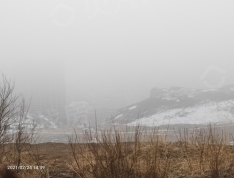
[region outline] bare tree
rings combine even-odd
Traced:
[[[21,162],[21,155],[23,148],[27,146],[27,143],[32,143],[32,141],[35,131],[37,125],[36,124],[33,119],[32,122],[33,123],[29,123],[30,125],[25,126],[25,120],[26,120],[28,116],[29,104],[27,107],[23,98],[22,101],[19,107],[19,113],[17,117],[17,127],[16,131],[14,135],[14,149],[16,152],[16,163],[17,167],[20,166]]]
[[[9,133],[10,127],[10,125],[14,123],[15,121],[16,116],[18,112],[19,107],[21,103],[20,101],[21,97],[21,95],[14,95],[13,90],[14,92],[14,83],[11,83],[13,82],[7,80],[5,76],[2,73],[2,80],[0,84],[0,156],[1,158],[4,156],[2,156],[5,152],[5,144],[11,142],[13,138],[12,136],[13,135]],[[0,162],[2,162],[2,158],[1,160],[0,158]]]
[[[14,82],[12,82],[6,79],[6,78],[2,73],[2,80],[0,84],[0,158],[3,158],[3,155],[7,152],[6,147],[6,143],[14,143],[13,146],[14,150],[16,153],[16,162],[17,166],[19,166],[21,162],[21,154],[22,150],[25,145],[25,143],[30,143],[32,140],[33,136],[35,132],[36,124],[35,122],[31,123],[31,125],[26,127],[25,125],[25,121],[28,116],[29,105],[26,105],[25,99],[20,95],[15,95],[14,92]],[[0,159],[0,163],[4,160]]]

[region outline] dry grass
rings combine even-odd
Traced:
[[[190,130],[186,129],[180,130],[176,130],[173,134],[175,138],[174,142],[168,142],[170,135],[162,134],[157,127],[150,131],[140,127],[137,127],[133,130],[126,129],[122,130],[115,128],[94,133],[88,130],[84,131],[82,135],[74,133],[69,139],[69,144],[55,143],[31,144],[24,144],[22,148],[22,160],[21,165],[44,166],[49,169],[37,170],[20,170],[17,177],[28,178],[39,178],[48,177],[48,172],[51,178],[59,177],[59,174],[64,173],[71,175],[75,178],[118,178],[122,177],[127,178],[203,178],[213,177],[212,178],[234,177],[234,147],[228,144],[232,139],[229,134],[210,126],[206,128]],[[5,147],[8,151],[2,159],[5,165],[15,165],[17,162],[17,152],[14,151],[14,146],[9,144]]]
[[[70,155],[71,155],[71,151],[69,150],[69,146],[68,144],[56,143],[42,143],[40,144],[24,144],[23,146],[21,158],[22,162],[21,161],[21,166],[33,166],[32,169],[19,169],[18,172],[18,177],[23,178],[47,178],[47,169],[49,174],[50,178],[57,178],[59,173],[71,173],[66,165],[68,163],[66,162],[71,162]],[[14,145],[12,144],[8,144],[6,148],[10,151],[4,156],[3,161],[4,159],[4,164],[8,166],[12,166],[16,165],[17,161],[17,152],[14,151]],[[42,167],[40,170],[40,166],[46,166],[44,167],[46,168]],[[36,169],[36,166],[38,166],[38,169]],[[14,170],[12,171],[16,172],[18,171]],[[1,172],[0,175],[1,177]]]
[[[194,129],[192,132],[186,129],[175,132],[177,140],[173,143],[167,141],[167,135],[160,135],[157,128],[149,132],[137,126],[133,134],[129,135],[129,131],[123,133],[119,130],[115,129],[102,131],[98,133],[93,133],[86,131],[83,134],[82,141],[86,141],[86,144],[79,144],[80,141],[76,133],[69,140],[70,146],[72,153],[73,161],[68,167],[75,173],[77,177],[92,178],[108,178],[112,177],[139,178],[143,177],[156,178],[179,177],[177,178],[190,177],[210,177],[214,178],[229,177],[234,177],[234,171],[233,167],[234,163],[234,148],[226,143],[229,143],[228,133],[216,130],[215,127],[210,126],[206,129]],[[93,143],[93,139],[97,141],[97,143]]]

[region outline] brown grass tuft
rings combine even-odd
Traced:
[[[229,177],[234,176],[234,171],[233,167],[234,163],[234,147],[228,145],[229,141],[228,134],[209,125],[207,128],[191,130],[187,129],[175,131],[174,135],[176,139],[172,142],[167,142],[167,132],[165,135],[159,134],[159,129],[158,128],[148,131],[137,127],[133,132],[128,130],[124,131],[116,129],[106,130],[94,133],[90,131],[85,131],[83,134],[83,144],[79,143],[80,139],[76,133],[69,140],[73,161],[69,166],[69,167],[77,177],[92,178],[92,177],[99,178],[119,177],[133,178],[150,177],[155,178],[194,177],[210,177],[214,178]],[[96,143],[92,142],[96,139]]]

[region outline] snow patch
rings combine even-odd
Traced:
[[[143,125],[146,126],[154,126],[180,124],[199,124],[220,123],[232,123],[234,122],[233,115],[231,112],[227,112],[227,110],[233,109],[234,105],[234,100],[228,100],[230,101],[226,101],[217,103],[210,103],[189,108],[182,108],[174,109],[156,114],[149,117],[145,117],[136,120],[127,124],[129,126]]]
[[[137,106],[133,106],[128,109],[130,110],[135,109]]]
[[[119,115],[114,118],[117,119],[123,116],[123,114],[119,114]]]
[[[212,89],[214,88],[210,89],[204,89],[201,91],[205,92],[216,91],[218,91],[218,89]]]

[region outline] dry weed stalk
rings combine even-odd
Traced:
[[[140,127],[136,127],[134,131],[126,130],[123,132],[117,129],[116,128],[102,131],[101,130],[99,134],[95,133],[94,134],[89,131],[85,131],[83,134],[86,143],[78,143],[78,137],[76,131],[74,136],[69,138],[69,142],[71,149],[74,163],[70,165],[71,170],[79,177],[100,177],[104,178],[115,177],[163,177],[168,177],[170,166],[170,155],[167,151],[167,146],[166,142],[160,141],[157,129],[154,130],[153,134],[145,131],[143,132]],[[92,140],[96,140],[98,143],[92,143]]]
[[[167,142],[168,132],[164,135],[161,135],[159,127],[152,130],[145,130],[138,126],[134,131],[127,129],[123,132],[119,129],[100,130],[99,132],[92,133],[91,130],[83,132],[83,141],[79,138],[77,133],[75,132],[74,136],[69,138],[69,143],[72,153],[73,163],[68,165],[77,177],[91,177],[102,178],[113,177],[140,178],[146,177],[153,178],[196,177],[215,177],[213,178],[229,177],[234,174],[233,166],[234,148],[228,145],[229,141],[227,135],[224,131],[218,129],[214,126],[209,125],[207,128],[186,129],[175,131],[174,132],[176,138],[175,142]],[[96,143],[92,141],[96,139]]]

